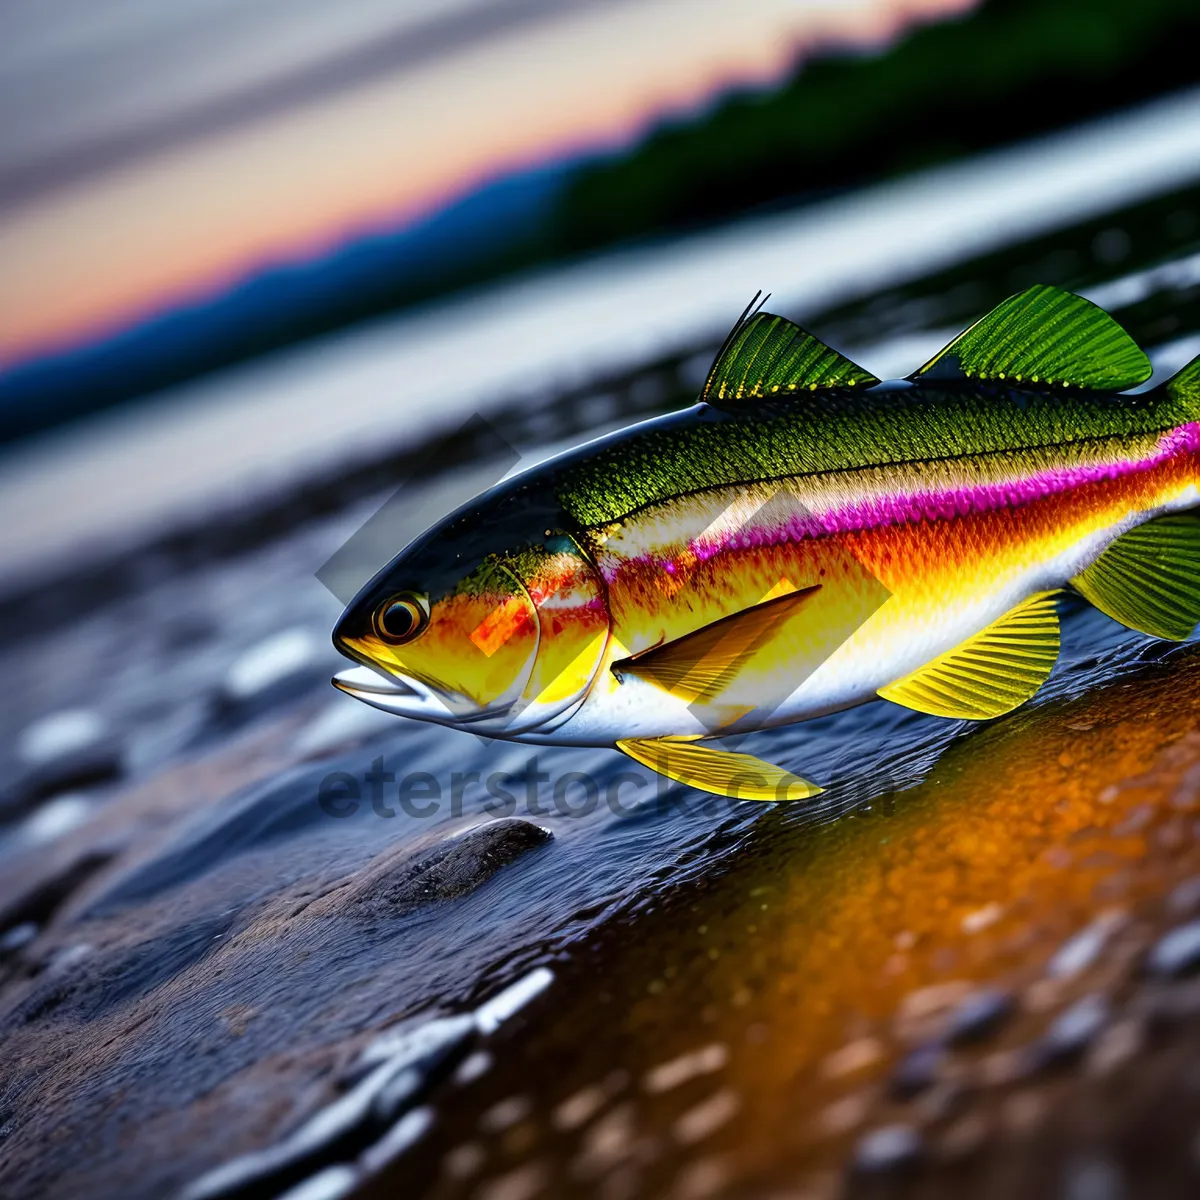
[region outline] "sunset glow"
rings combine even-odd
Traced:
[[[880,45],[914,20],[966,10],[972,0],[755,0],[733,7],[712,0],[667,0],[589,7],[513,29],[406,69],[91,175],[0,211],[0,364],[19,361],[96,338],[176,306],[220,291],[268,265],[311,258],[363,233],[403,226],[504,172],[628,142],[667,114],[688,112],[733,84],[766,84],[784,75],[803,52],[832,43]]]

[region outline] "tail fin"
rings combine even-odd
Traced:
[[[1072,585],[1093,605],[1125,626],[1158,638],[1177,641],[1187,640],[1200,622],[1200,515],[1190,511],[1160,517],[1138,526],[1116,539],[1093,564],[1071,580]],[[1194,377],[1200,377],[1196,362],[1190,366]]]
[[[1197,357],[1165,383],[1165,387],[1169,394],[1187,408],[1193,419],[1200,419],[1200,356]]]

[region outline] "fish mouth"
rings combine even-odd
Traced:
[[[415,679],[403,680],[387,675],[371,667],[357,666],[337,672],[331,681],[333,686],[353,697],[376,708],[398,715],[445,721],[454,715],[450,707],[428,687]]]
[[[464,712],[456,711],[450,698],[443,696],[420,680],[410,677],[402,680],[371,667],[357,666],[337,672],[331,681],[333,686],[356,699],[388,713],[456,726],[466,725],[502,716],[512,707],[508,703]]]

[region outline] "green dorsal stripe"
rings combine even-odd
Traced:
[[[901,390],[853,388],[801,393],[775,402],[764,401],[727,413],[695,408],[656,419],[582,455],[559,473],[554,485],[560,503],[581,526],[594,526],[617,520],[634,511],[685,493],[746,482],[982,455],[1015,454],[1014,469],[1040,446],[1068,467],[1083,452],[1078,443],[1112,439],[1149,438],[1197,418],[1197,403],[1163,388],[1132,397],[1104,391],[1020,388],[982,382],[944,386],[922,380],[919,387]],[[1139,446],[1138,452],[1154,453],[1158,441]]]
[[[702,400],[718,408],[738,407],[746,402],[784,394],[838,387],[869,386],[878,382],[876,378],[790,321],[778,316],[760,312],[742,320],[733,330],[715,361],[701,394]]]
[[[912,377],[970,378],[988,381],[1012,381],[1026,386],[1075,387],[1118,391],[1144,382],[1151,375],[1151,365],[1141,349],[1112,317],[1088,300],[1053,287],[1038,284],[1004,301],[954,340]]]

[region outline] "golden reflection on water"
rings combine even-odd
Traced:
[[[1200,795],[1200,655],[1187,649],[1163,664],[1069,702],[1046,705],[978,729],[951,746],[924,784],[868,811],[824,827],[802,829],[770,813],[721,877],[706,880],[678,907],[649,912],[598,952],[590,983],[550,1028],[526,1042],[526,1071],[548,1053],[559,1105],[609,1075],[629,1096],[555,1152],[566,1188],[588,1176],[588,1148],[605,1120],[621,1120],[611,1164],[640,1155],[643,1194],[656,1194],[701,1154],[721,1168],[713,1180],[798,1181],[842,1162],[861,1129],[889,1118],[888,1080],[899,1057],[937,1032],[944,1009],[977,984],[1012,990],[1021,1010],[993,1038],[954,1054],[960,1079],[1002,1076],[1012,1047],[1032,1042],[1061,1007],[1084,990],[1119,991],[1145,944],[1147,921],[1162,923],[1160,897],[1200,867],[1196,833]],[[1100,916],[1113,933],[1108,950],[1076,977],[1048,978],[1045,966],[1058,947]],[[1143,930],[1135,951],[1127,933]]]

